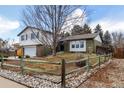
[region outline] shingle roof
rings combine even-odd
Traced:
[[[77,35],[69,36],[61,40],[62,41],[77,40],[86,39],[92,39],[96,37],[96,36],[100,34],[98,33],[92,33],[90,34],[85,34]]]
[[[41,29],[37,28],[28,26],[24,28],[17,36],[20,36],[25,30],[29,28],[34,29],[40,30]],[[47,33],[53,34],[49,31],[44,31]],[[41,30],[41,31],[42,31],[43,30]]]

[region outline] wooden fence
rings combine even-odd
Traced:
[[[112,54],[107,54],[109,55],[104,55],[96,57],[87,57],[87,58],[74,61],[72,61],[66,62],[63,58],[62,63],[62,68],[61,72],[62,70],[61,74],[62,72],[61,77],[61,84],[62,88],[65,88],[66,86],[66,82],[65,84],[66,78],[66,76],[72,73],[77,72],[82,70],[82,72],[85,68],[87,72],[90,71],[91,67],[90,63],[89,63],[91,58],[94,59],[92,58],[97,59],[98,59],[98,63],[97,61],[96,63],[92,65],[92,70],[95,66],[99,66],[100,69],[101,64],[102,64],[112,58]],[[81,67],[77,69],[75,69],[69,72],[66,72],[65,64],[66,66],[66,64],[75,63],[81,62],[84,61],[86,62],[86,66]],[[104,58],[103,62],[102,60],[101,62],[101,58]]]
[[[29,61],[30,62],[34,62],[42,64],[53,64],[61,66],[61,73],[60,71],[59,76],[61,76],[61,87],[64,88],[66,87],[66,82],[65,84],[66,78],[66,76],[72,73],[85,70],[86,71],[90,71],[91,67],[94,68],[95,66],[99,66],[100,68],[100,65],[111,58],[112,58],[112,55],[110,54],[108,55],[100,55],[97,57],[89,57],[78,60],[72,61],[67,62],[65,59],[61,59],[63,60],[60,62],[51,62],[36,60],[28,60],[24,59],[20,58],[22,59],[17,59],[3,58],[1,56],[1,68],[4,68],[4,66],[9,66],[15,68],[13,67],[17,67],[21,69],[21,72],[23,75],[25,70],[31,70],[32,72],[32,69],[28,68],[25,66],[25,62]],[[75,64],[80,62],[86,62],[86,65],[72,70],[70,71],[66,71],[66,66],[67,64],[71,64],[73,63]],[[20,62],[20,65],[12,65],[3,63],[6,61],[4,60],[8,60],[15,61],[15,60]],[[96,63],[91,65],[90,63],[91,59],[96,59],[97,62],[94,62]],[[42,73],[50,74],[55,75],[59,75],[57,74],[45,71],[42,71]],[[33,69],[33,70],[37,72],[37,69]]]
[[[124,48],[118,48],[114,49],[113,57],[114,56],[116,58],[124,58]]]

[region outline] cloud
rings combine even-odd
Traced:
[[[0,16],[0,34],[10,33],[11,31],[16,29],[20,26],[19,21],[15,20],[10,20],[6,18]]]
[[[85,14],[84,15],[82,10],[78,8],[79,9],[77,9],[70,14],[67,18],[66,20],[70,20],[66,22],[65,23],[63,27],[63,28],[67,28],[65,29],[63,30],[69,32],[70,32],[70,31],[73,27],[75,25],[83,25],[83,21],[87,20],[85,18],[84,20]]]
[[[111,33],[116,31],[123,32],[124,32],[124,21],[123,20],[121,21],[116,20],[112,19],[103,18],[103,19],[95,21],[90,23],[91,28],[94,29],[97,24],[100,24],[104,32],[107,30]]]

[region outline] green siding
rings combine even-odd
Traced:
[[[65,41],[64,44],[64,50],[65,52],[69,52],[70,45],[68,44],[70,44],[69,41]]]
[[[96,52],[93,50],[95,49],[94,44],[94,40],[90,39],[92,40],[86,40],[86,49],[87,53],[88,51],[89,46],[92,50],[92,52]]]
[[[96,46],[101,46],[101,43],[98,41],[92,39],[90,40],[86,40],[86,45],[87,51],[88,53],[88,48],[91,47],[93,53],[94,52],[95,54],[96,50]]]
[[[100,41],[94,40],[94,46],[97,47],[95,46],[101,46],[103,44],[99,42]],[[96,48],[95,48],[95,52],[96,50]]]

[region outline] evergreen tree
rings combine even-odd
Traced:
[[[70,33],[68,32],[61,32],[61,37],[64,38],[70,36]]]
[[[96,31],[93,33],[98,33],[98,31],[101,39],[103,38],[103,32],[101,26],[98,24],[95,28],[94,30]]]
[[[71,33],[67,32],[65,34],[64,32],[64,37],[67,37],[71,35],[69,34]]]
[[[91,33],[91,28],[87,25],[89,24],[84,24],[82,33],[85,34]]]
[[[103,37],[103,41],[105,46],[110,46],[112,42],[112,39],[110,34],[109,31],[106,31]]]
[[[74,26],[71,31],[73,32],[71,33],[72,35],[85,34],[91,33],[91,28],[86,24],[84,24],[83,29],[81,26],[77,25]]]
[[[81,33],[83,29],[80,25],[73,25],[75,26],[71,29],[72,33],[70,34],[75,35],[76,35]]]

